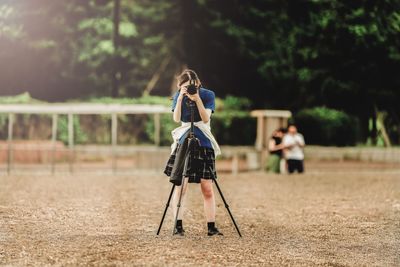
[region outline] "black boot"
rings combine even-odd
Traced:
[[[185,229],[184,231],[183,227],[182,220],[177,220],[177,223],[173,234],[175,235],[184,236]]]
[[[184,234],[185,230],[181,227],[176,227],[174,231],[174,235],[184,236]]]
[[[218,230],[219,229],[215,227],[215,222],[209,222],[207,223],[208,229],[208,236],[220,235],[220,236],[224,235]]]

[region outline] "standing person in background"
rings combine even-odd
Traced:
[[[275,130],[272,135],[269,141],[268,147],[270,155],[269,154],[267,165],[267,171],[275,173],[281,173],[280,163],[282,158],[283,158],[283,151],[284,147],[282,143],[282,140],[284,135],[285,129],[281,128],[280,128],[276,130]]]
[[[304,154],[303,149],[305,146],[304,136],[297,132],[297,127],[294,125],[290,125],[288,128],[288,133],[283,137],[284,154],[287,161],[288,170],[289,174],[293,173],[297,170],[300,174],[304,172]]]

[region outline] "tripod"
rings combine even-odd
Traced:
[[[195,141],[194,130],[194,110],[195,104],[192,100],[188,100],[188,104],[190,108],[191,116],[191,124],[188,141],[189,145],[185,154],[185,159],[183,173],[185,175],[188,167],[188,158],[190,157],[190,153],[193,147]],[[226,208],[231,219],[239,236],[242,237],[241,233],[232,214],[223,194],[221,190],[213,172],[210,166],[210,173],[212,173],[212,179],[215,184],[220,195],[224,203],[225,208]],[[171,200],[173,194],[176,186],[175,182],[171,189],[166,205],[159,227],[157,233],[159,235]],[[180,208],[181,208],[182,196],[185,184],[185,178],[182,178],[182,182],[181,186],[179,199],[178,201],[174,224],[174,230],[177,225],[178,216]]]

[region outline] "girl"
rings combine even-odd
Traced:
[[[186,139],[190,129],[191,113],[187,103],[190,100],[195,103],[194,112],[194,135],[200,142],[200,148],[193,153],[189,160],[189,164],[196,161],[195,168],[191,168],[188,172],[184,174],[182,197],[183,202],[188,183],[200,183],[204,202],[204,209],[207,222],[208,232],[208,236],[218,235],[222,235],[215,225],[215,200],[212,183],[212,177],[216,178],[215,161],[215,157],[221,153],[218,144],[212,134],[210,127],[210,118],[215,109],[215,95],[213,91],[203,88],[197,74],[192,70],[185,70],[178,77],[178,87],[179,89],[173,98],[172,108],[174,121],[178,123],[181,122],[181,126],[172,131],[174,142],[172,145],[172,152],[164,172],[167,176],[171,176],[172,168],[174,164],[176,152]],[[182,222],[183,204],[179,211],[177,223],[173,234],[184,236],[184,231]],[[177,211],[177,204],[180,196],[181,190],[180,186],[175,189],[173,199],[174,219]],[[191,95],[187,92],[187,88],[193,80],[197,89],[196,93]]]
[[[267,169],[269,172],[278,173],[282,173],[281,166],[281,161],[283,158],[283,151],[284,147],[282,143],[283,135],[284,137],[285,130],[284,128],[280,128],[276,130],[275,130],[272,135],[269,141],[268,147],[270,155],[269,154],[267,165]]]

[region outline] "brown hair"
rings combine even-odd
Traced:
[[[180,86],[188,81],[193,80],[195,81],[195,86],[199,88],[201,86],[201,82],[196,73],[196,72],[190,69],[185,69],[177,78],[178,83],[177,83],[179,88]]]

